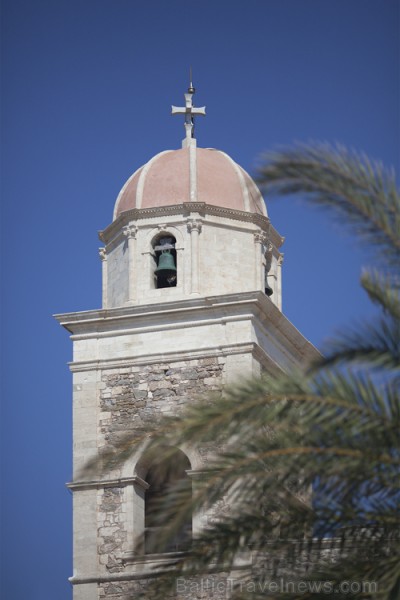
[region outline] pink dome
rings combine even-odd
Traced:
[[[267,216],[265,204],[261,194],[251,177],[225,153],[215,149],[193,148],[183,148],[159,153],[130,177],[120,192],[115,205],[114,220],[123,212],[136,208],[146,208],[176,205],[186,202],[195,201],[231,209],[256,213]],[[189,152],[193,152],[191,165]]]

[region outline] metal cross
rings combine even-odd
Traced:
[[[188,92],[184,94],[185,100],[185,107],[177,107],[173,105],[171,115],[181,114],[185,114],[185,123],[184,123],[186,135],[186,143],[189,143],[192,138],[194,138],[194,117],[199,115],[200,116],[205,116],[205,106],[199,108],[195,108],[192,102],[192,98],[195,92],[192,82],[190,82]]]

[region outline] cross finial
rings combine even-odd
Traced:
[[[192,98],[195,92],[192,81],[192,70],[190,67],[190,79],[188,91],[184,96],[185,98],[185,107],[177,107],[173,105],[171,115],[181,114],[185,114],[185,138],[182,144],[184,148],[191,145],[194,138],[194,118],[198,115],[205,116],[205,107],[195,108],[192,102]]]

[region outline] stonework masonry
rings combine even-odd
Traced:
[[[224,358],[210,358],[157,364],[140,367],[131,367],[120,369],[103,370],[101,379],[104,386],[100,393],[99,436],[105,446],[117,446],[121,437],[149,422],[153,422],[164,414],[175,414],[179,408],[197,397],[206,397],[209,392],[220,390],[223,383]]]
[[[133,439],[136,431],[141,430],[146,423],[154,423],[162,415],[173,415],[178,413],[187,402],[209,398],[209,393],[221,390],[223,384],[224,368],[224,359],[210,358],[164,363],[146,366],[104,370],[102,374],[103,387],[100,392],[99,431],[99,450],[118,449],[120,443],[130,432]],[[126,530],[129,522],[126,513],[129,509],[124,487],[104,487],[98,491],[98,551],[100,564],[110,573],[124,572],[126,564],[123,558],[132,551],[132,535]],[[203,448],[198,454],[203,465],[207,464],[207,448]]]
[[[199,583],[193,580],[186,580],[178,581],[176,588],[176,593],[166,596],[164,600],[191,600],[195,598],[197,600],[226,600],[230,582],[226,573],[210,574]],[[149,578],[136,581],[100,584],[99,589],[99,600],[133,600],[141,594],[145,594],[147,599],[151,600],[151,596],[148,591]]]
[[[210,401],[210,393],[221,391],[225,382],[226,370],[226,357],[210,357],[163,362],[153,364],[102,369],[98,386],[98,410],[97,439],[99,452],[118,450],[121,441],[129,434],[134,439],[136,433],[141,433],[145,425],[157,421],[161,415],[177,415],[187,403],[195,401]],[[135,482],[129,479],[129,466],[106,474],[103,481],[98,481],[95,486],[96,502],[96,538],[97,570],[100,581],[98,586],[82,579],[79,597],[91,599],[129,600],[145,589],[149,581],[148,577],[140,578],[140,566],[133,551],[140,518],[135,523],[132,497],[135,493]],[[212,445],[197,449],[191,457],[197,469],[205,467],[214,449]],[[206,524],[205,515],[197,515],[197,524]],[[187,594],[183,593],[173,597],[178,600],[188,598]],[[227,507],[217,506],[214,512],[223,512]],[[150,569],[153,560],[149,557],[147,564]],[[207,515],[208,522],[212,521],[212,515]],[[124,573],[129,576],[124,582]],[[85,527],[80,521],[78,527]],[[133,457],[132,465],[136,464]]]

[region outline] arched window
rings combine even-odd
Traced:
[[[163,233],[156,237],[152,244],[154,251],[153,257],[155,262],[154,275],[156,288],[176,287],[177,283],[177,264],[176,241],[175,237],[167,233]]]
[[[191,516],[183,523],[172,539],[161,547],[159,532],[163,524],[160,512],[160,506],[165,495],[169,488],[177,484],[191,491],[191,481],[187,473],[191,468],[190,461],[182,451],[176,448],[172,452],[168,452],[166,458],[162,457],[152,461],[145,477],[146,481],[149,486],[145,493],[145,553],[177,552],[186,550],[190,546],[192,537],[192,521]]]

